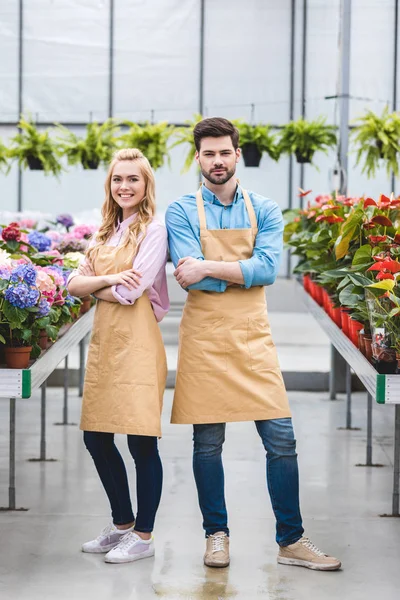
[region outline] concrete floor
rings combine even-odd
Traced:
[[[17,505],[29,508],[27,512],[0,512],[1,549],[0,554],[0,598],[7,600],[86,600],[209,599],[324,600],[341,598],[347,600],[398,599],[400,595],[399,561],[400,551],[400,520],[378,516],[391,510],[393,407],[374,405],[374,462],[385,464],[382,468],[355,467],[365,459],[365,395],[354,394],[354,424],[362,427],[362,431],[341,431],[336,428],[344,424],[345,407],[343,398],[331,403],[324,394],[290,393],[299,452],[302,508],[306,532],[319,547],[341,558],[344,569],[335,573],[322,573],[294,567],[277,565],[273,515],[265,485],[263,451],[253,423],[229,424],[224,454],[227,495],[231,533],[231,565],[229,569],[211,570],[202,565],[204,542],[191,467],[191,427],[167,424],[173,391],[166,392],[164,416],[164,437],[160,442],[165,484],[156,526],[156,557],[125,565],[105,565],[102,556],[80,553],[80,543],[94,537],[109,520],[108,506],[90,458],[83,445],[80,432],[76,426],[58,427],[52,425],[62,416],[62,393],[59,388],[48,391],[48,456],[59,461],[43,463],[26,462],[39,453],[39,393],[29,400],[17,401]],[[7,504],[8,466],[8,402],[0,399],[0,505]],[[78,422],[80,401],[74,389],[70,392],[70,420]],[[124,438],[119,436],[118,443],[127,462],[134,496],[134,473]]]

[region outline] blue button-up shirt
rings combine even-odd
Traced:
[[[249,191],[249,196],[255,211],[258,229],[252,257],[244,260],[239,260],[246,288],[269,285],[275,281],[282,251],[283,227],[283,220],[281,211],[278,205],[271,200]],[[165,219],[168,232],[169,246],[172,261],[176,267],[180,258],[189,256],[197,259],[204,260],[200,239],[200,227],[195,195],[186,195],[169,205]],[[225,206],[218,199],[208,188],[203,185],[202,192],[205,208],[206,220],[208,229],[227,229],[250,228],[250,221],[241,189],[238,185],[232,204]],[[211,277],[207,277],[197,283],[192,285],[187,289],[221,292],[226,290],[227,282]]]

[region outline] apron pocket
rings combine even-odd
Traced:
[[[279,367],[279,365],[276,350],[272,340],[267,319],[262,318],[256,319],[248,319],[247,341],[250,357],[250,364],[251,370],[257,371],[273,369]]]
[[[185,374],[215,372],[227,372],[226,333],[224,327],[224,318],[221,318],[211,323],[208,323],[202,327],[198,327],[186,332],[182,330],[181,341],[181,345],[179,353],[179,371]]]
[[[85,371],[85,381],[97,383],[98,379],[99,363],[100,343],[99,334],[95,331],[92,335],[90,341],[88,352],[88,356]]]
[[[115,385],[121,384],[136,385],[155,385],[156,381],[156,355],[155,350],[143,345],[138,344],[129,336],[118,331],[114,331],[110,346],[111,353],[109,359],[112,364],[113,378]]]

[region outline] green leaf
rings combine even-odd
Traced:
[[[4,279],[5,280],[1,279],[0,282],[0,291],[2,291],[8,287],[9,283],[8,281]]]
[[[23,309],[20,309],[11,305],[6,299],[3,305],[3,311],[6,318],[10,323],[19,327],[22,323],[26,320],[27,316]]]
[[[6,341],[4,337],[0,334],[0,342],[4,344],[6,344]]]
[[[371,260],[372,251],[372,247],[368,244],[366,244],[357,249],[355,253],[352,263],[352,265],[355,265],[367,263]]]
[[[18,248],[19,247],[19,243],[20,242],[12,240],[14,241],[7,241],[6,244],[7,249],[11,251],[11,252],[15,252]]]
[[[28,342],[31,340],[32,335],[32,331],[29,329],[22,329],[21,333],[21,337],[23,341]]]
[[[47,316],[36,320],[35,325],[41,329],[46,327],[46,326],[50,324],[50,318],[51,317]]]
[[[59,329],[56,327],[49,325],[48,324],[45,328],[46,333],[50,339],[54,341],[57,337]]]
[[[40,355],[42,351],[39,345],[38,344],[34,343],[32,347],[31,355],[30,355],[32,359],[37,359]]]
[[[394,280],[388,279],[387,279],[371,284],[365,287],[385,290],[388,291],[392,291],[396,284]]]

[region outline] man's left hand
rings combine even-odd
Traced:
[[[176,270],[174,271],[174,275],[178,283],[184,288],[199,282],[206,276],[205,271],[205,261],[197,259],[190,257],[184,257],[179,260]]]

